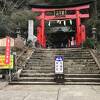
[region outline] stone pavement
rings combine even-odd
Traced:
[[[3,81],[5,80],[0,79],[0,90],[4,89],[7,85],[8,87],[8,82]]]
[[[0,100],[100,100],[100,86],[84,85],[19,85],[21,86],[17,85],[9,85],[5,87],[4,86],[1,90],[0,88]]]

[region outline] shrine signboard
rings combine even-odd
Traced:
[[[0,39],[0,47],[6,47],[6,38],[2,38],[4,39]],[[14,47],[14,39],[12,38],[10,38],[10,46],[13,47]]]
[[[0,69],[13,69],[14,65],[14,56],[12,55],[10,55],[10,63],[8,64],[5,63],[5,55],[0,55]]]
[[[55,74],[63,74],[64,73],[64,69],[63,66],[64,68],[63,64],[63,60],[64,60],[63,56],[56,56],[55,59]]]

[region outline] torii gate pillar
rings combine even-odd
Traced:
[[[41,16],[42,18],[40,21],[41,31],[41,35],[42,39],[41,37],[42,41],[41,39],[42,45],[45,49],[46,45],[46,41],[45,30],[45,19],[44,21],[45,17],[45,12],[42,12]]]
[[[81,40],[81,28],[80,30],[81,26],[81,22],[80,15],[80,11],[78,9],[76,12],[76,45],[79,46],[80,46]]]

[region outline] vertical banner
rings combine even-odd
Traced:
[[[28,20],[28,40],[34,41],[33,40],[33,35],[34,31],[33,26],[34,28],[33,20]]]
[[[5,64],[10,64],[10,37],[7,36],[6,39],[6,49],[5,60]]]
[[[86,39],[86,32],[85,25],[81,25],[81,41],[83,44]]]

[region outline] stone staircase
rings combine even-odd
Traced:
[[[20,77],[17,81],[13,81],[9,83],[12,84],[45,84],[49,84],[47,85],[53,84],[57,84],[54,80],[54,76],[55,76],[54,72],[55,56],[62,55],[60,56],[64,56],[64,68],[65,80],[64,84],[100,84],[100,67],[96,62],[96,58],[95,60],[90,51],[91,50],[86,49],[76,48],[67,48],[65,49],[36,49],[35,51],[27,62],[25,67],[22,72]]]

